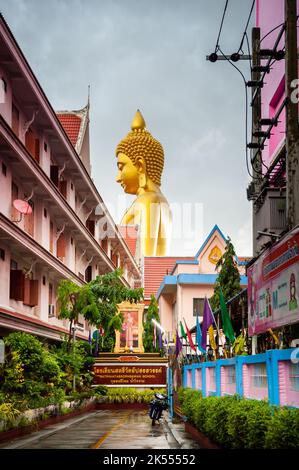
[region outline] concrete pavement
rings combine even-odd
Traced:
[[[185,432],[183,423],[172,424],[167,416],[154,426],[153,427],[146,411],[124,410],[107,411],[103,410],[89,412],[82,416],[70,419],[62,423],[52,425],[42,430],[6,443],[1,443],[0,448],[11,449],[195,449],[199,448],[198,444]]]

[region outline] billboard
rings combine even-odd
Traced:
[[[270,328],[275,328],[294,323],[299,321],[299,251],[299,228],[296,228],[285,236],[282,240],[277,243],[272,247],[266,250],[248,270],[248,327],[250,336],[265,332]]]

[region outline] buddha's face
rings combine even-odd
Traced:
[[[129,157],[123,153],[119,153],[117,157],[117,163],[118,171],[116,179],[116,183],[120,183],[126,193],[131,194],[136,194],[138,190],[139,186],[139,176],[137,168]]]

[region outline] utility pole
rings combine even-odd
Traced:
[[[260,89],[256,89],[256,96],[254,96],[254,89],[253,87],[252,92],[253,105],[252,103],[252,130],[253,134],[257,131],[260,131],[261,107],[261,93]],[[254,188],[254,193],[258,195],[261,191],[262,185],[262,156],[261,151],[256,154],[254,162],[252,163],[253,177],[252,183]],[[259,54],[260,48],[260,28],[254,27],[252,30],[252,66],[256,67],[260,66],[260,58]],[[256,208],[253,200],[253,228],[252,226],[253,234],[253,255],[257,253],[257,229],[256,221],[257,217],[255,216]],[[260,71],[253,71],[251,80],[256,81],[260,80]],[[253,135],[252,137],[252,142],[259,143],[260,138]],[[255,154],[256,150],[251,150],[251,160]]]
[[[297,4],[296,0],[285,0],[285,20],[286,24],[285,43],[285,86],[287,102],[286,107],[286,164],[287,186],[287,222],[289,231],[299,223],[299,139],[298,116],[298,72],[297,49]]]

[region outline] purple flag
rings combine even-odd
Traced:
[[[179,354],[182,349],[182,343],[180,338],[178,334],[178,332],[176,329],[176,356],[177,358]]]
[[[159,331],[159,339],[158,337],[159,341],[159,349],[162,349],[163,347],[162,338],[162,334],[160,330]]]
[[[201,345],[205,352],[206,351],[207,335],[207,331],[209,327],[213,324],[213,317],[209,302],[208,302],[207,298],[205,298],[204,305],[203,319],[202,330],[202,340]]]

